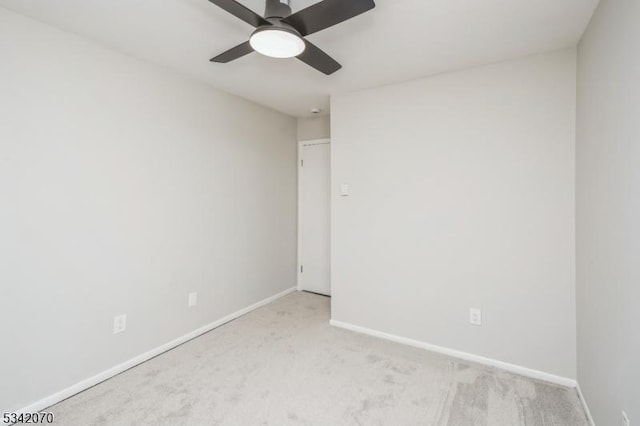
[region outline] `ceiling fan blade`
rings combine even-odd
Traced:
[[[234,0],[208,0],[212,3],[218,6],[231,14],[253,26],[258,27],[264,25],[271,25],[271,23],[243,5]]]
[[[317,32],[352,18],[374,8],[375,4],[373,0],[324,0],[289,16],[281,21],[292,26],[304,36]]]
[[[303,53],[297,56],[298,59],[310,66],[327,75],[334,73],[342,67],[340,64],[319,48],[306,40],[305,41],[306,48]]]
[[[248,54],[254,51],[249,42],[248,41],[241,44],[226,51],[211,59],[210,58],[210,62],[225,63],[232,61]]]

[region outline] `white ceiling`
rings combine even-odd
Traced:
[[[144,60],[163,65],[208,83],[218,88],[297,117],[310,116],[310,108],[319,107],[328,112],[330,94],[394,83],[441,72],[575,45],[581,36],[599,0],[376,0],[376,9],[307,38],[335,58],[344,68],[328,77],[295,59],[270,59],[254,53],[228,64],[209,63],[210,58],[248,39],[253,28],[205,0],[0,0],[0,5],[55,26],[96,40],[103,44]],[[262,16],[265,0],[239,0]],[[291,0],[294,12],[319,0]]]

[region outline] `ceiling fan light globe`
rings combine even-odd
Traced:
[[[257,52],[269,57],[278,58],[289,58],[297,56],[304,52],[306,46],[304,40],[292,31],[289,31],[277,28],[268,28],[255,31],[250,38],[250,45]]]

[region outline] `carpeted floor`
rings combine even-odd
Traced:
[[[298,292],[287,296],[54,406],[47,410],[55,413],[57,425],[345,425],[519,426],[586,426],[587,422],[575,390],[544,383],[487,367],[471,364],[418,349],[335,328],[329,325],[329,298]]]

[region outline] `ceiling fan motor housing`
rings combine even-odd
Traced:
[[[265,14],[264,15],[265,19],[270,20],[276,18],[284,18],[290,15],[292,11],[289,4],[289,0],[266,0]]]

